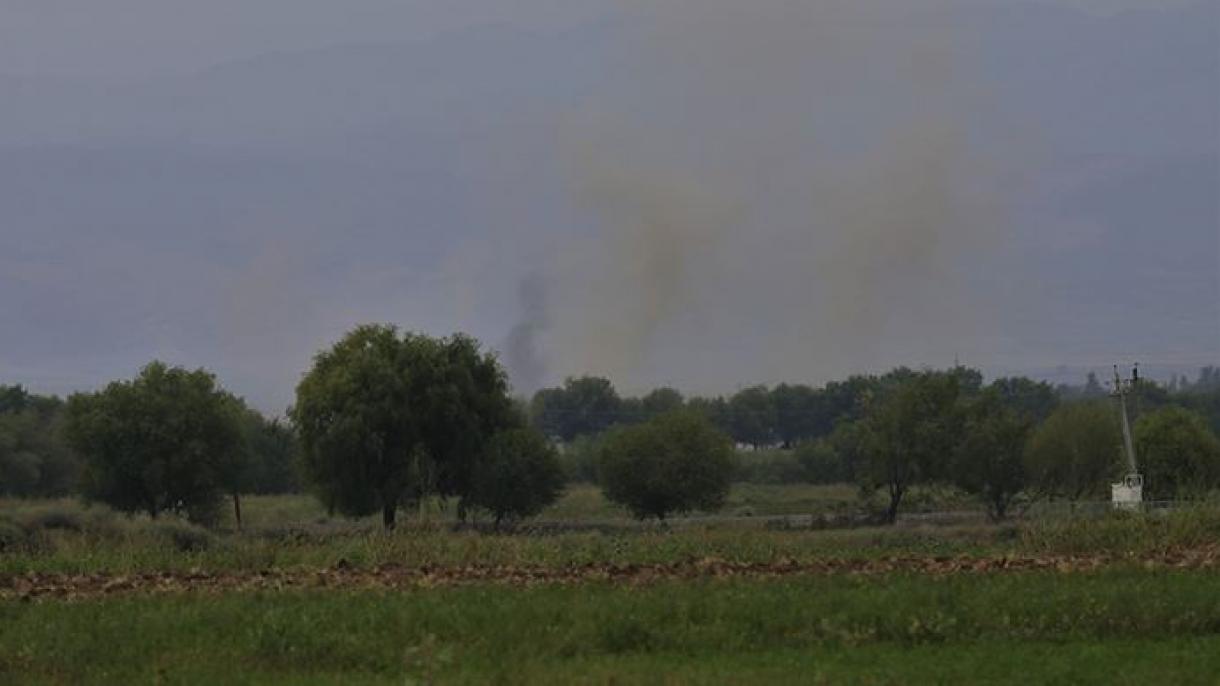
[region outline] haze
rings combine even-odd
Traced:
[[[520,392],[584,372],[608,375],[627,391],[665,384],[696,392],[723,392],[751,382],[822,381],[856,371],[962,361],[994,374],[1137,360],[1166,369],[1215,363],[1220,354],[1220,8],[1215,2],[900,0],[735,3],[722,0],[473,3],[269,0],[193,3],[146,0],[0,0],[0,381],[62,394],[131,375],[150,358],[213,369],[226,386],[268,412],[282,412],[313,353],[359,322],[386,321],[434,334],[464,330],[502,351]]]

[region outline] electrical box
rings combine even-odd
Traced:
[[[1143,479],[1141,474],[1132,473],[1125,476],[1122,482],[1112,483],[1112,504],[1116,509],[1137,510],[1141,508],[1143,499],[1142,495]]]

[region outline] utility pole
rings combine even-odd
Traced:
[[[1142,490],[1143,480],[1138,468],[1127,411],[1126,397],[1133,391],[1138,380],[1138,371],[1134,371],[1131,381],[1125,382],[1120,378],[1117,365],[1114,365],[1114,388],[1111,395],[1118,400],[1127,470],[1123,481],[1112,484],[1112,502],[1115,508],[1133,510],[1140,509],[1142,502]]]

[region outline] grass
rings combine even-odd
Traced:
[[[443,520],[409,521],[396,532],[385,534],[375,522],[330,519],[305,496],[249,498],[247,531],[211,533],[170,519],[125,518],[101,507],[86,508],[68,501],[24,503],[0,511],[0,535],[19,542],[0,554],[0,574],[21,574],[32,571],[74,573],[205,569],[211,571],[332,566],[341,562],[354,566],[388,564],[449,567],[466,565],[563,567],[591,563],[665,563],[713,557],[735,562],[812,561],[829,558],[866,558],[890,555],[951,555],[1083,553],[1152,553],[1175,547],[1196,547],[1220,540],[1220,509],[1202,509],[1162,515],[1133,516],[1114,513],[1103,517],[1035,521],[997,526],[979,520],[949,525],[911,523],[894,527],[816,530],[797,518],[789,529],[758,518],[677,522],[671,527],[627,524],[619,528],[491,535],[468,531],[454,532]]]
[[[937,683],[971,681],[1006,683],[1212,683],[1220,665],[1220,600],[1215,573],[1117,568],[1089,574],[962,575],[953,577],[807,578],[781,581],[665,583],[640,589],[599,584],[507,590],[490,586],[404,592],[349,591],[125,597],[78,603],[0,603],[0,679],[30,683],[235,683],[659,683],[742,683],[762,681],[792,683]]]
[[[395,532],[383,533],[375,520],[332,519],[308,496],[245,498],[246,530],[209,532],[169,518],[155,522],[69,501],[0,501],[0,576],[40,572],[248,571],[379,565],[566,567],[590,563],[647,564],[718,558],[735,563],[956,555],[1133,553],[1137,561],[1116,562],[1091,572],[852,576],[664,580],[642,586],[591,581],[574,585],[448,587],[390,591],[357,586],[314,590],[132,594],[81,600],[0,600],[0,683],[692,683],[1213,683],[1220,666],[1220,575],[1213,569],[1143,568],[1138,555],[1215,545],[1220,538],[1220,510],[1205,507],[1166,514],[1047,518],[997,526],[975,518],[948,525],[913,518],[896,527],[816,530],[800,517],[780,528],[762,514],[811,514],[856,506],[850,487],[739,485],[732,493],[736,516],[637,524],[607,504],[593,487],[572,488],[533,530],[504,535],[452,530],[451,514],[434,503]],[[606,527],[564,529],[559,522],[606,522]]]

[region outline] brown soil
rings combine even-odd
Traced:
[[[1139,565],[1154,569],[1176,568],[1220,570],[1220,544],[1192,549],[1177,549],[1142,555],[1114,554],[974,557],[889,557],[873,559],[833,559],[809,562],[783,560],[765,563],[742,563],[709,558],[664,564],[592,564],[569,567],[417,567],[391,565],[363,568],[340,562],[333,567],[321,569],[276,569],[254,572],[167,571],[126,574],[65,574],[32,572],[22,575],[0,575],[0,600],[83,599],[120,594],[182,592],[274,591],[304,589],[405,589],[477,584],[520,586],[606,582],[631,585],[662,581],[737,578],[771,578],[841,574],[872,575],[895,573],[924,574],[938,576],[963,573],[1001,573],[1031,571],[1086,572],[1112,565]]]

